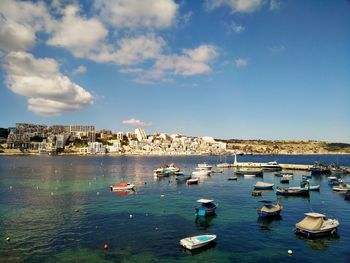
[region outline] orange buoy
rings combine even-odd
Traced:
[[[104,250],[108,250],[108,244],[106,242],[104,245]]]

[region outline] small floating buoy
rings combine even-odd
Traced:
[[[10,237],[7,237],[6,240],[8,243],[10,241]]]
[[[288,254],[291,255],[293,254],[293,251],[292,250],[288,250]]]
[[[10,188],[10,191],[12,191],[12,186],[8,187]]]
[[[79,212],[81,210],[77,209],[76,208],[75,212]]]
[[[51,192],[51,196],[53,196],[53,194],[55,193]]]
[[[164,197],[166,195],[163,194],[161,195],[160,196],[160,197]]]
[[[99,195],[101,193],[98,192],[95,194]]]
[[[104,250],[108,250],[108,244],[106,242],[104,245]]]
[[[158,231],[160,229],[157,227],[155,227],[155,231]]]
[[[146,216],[148,216],[148,213],[146,213]]]
[[[39,190],[39,187],[37,185],[36,189]]]
[[[133,218],[133,215],[131,214],[130,213],[129,218]]]

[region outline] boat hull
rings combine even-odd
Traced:
[[[301,190],[294,190],[296,189],[289,190],[277,189],[276,194],[276,195],[289,196],[309,196],[309,190],[299,189]]]
[[[330,235],[335,235],[337,232],[337,227],[332,228],[326,229],[324,230],[312,231],[300,228],[296,228],[295,231],[296,234],[305,235],[303,236],[310,237],[316,237]]]

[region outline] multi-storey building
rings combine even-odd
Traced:
[[[147,139],[146,133],[145,133],[144,129],[140,128],[136,128],[138,129],[135,129],[136,138],[137,138],[139,142],[140,140],[140,142],[146,139]]]

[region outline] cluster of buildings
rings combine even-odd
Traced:
[[[75,125],[52,125],[52,126],[21,123],[17,123],[15,127],[11,127],[7,129],[2,129],[0,140],[1,149],[5,150],[19,150],[23,152],[33,152],[53,154],[60,153],[83,154],[104,154],[108,153],[169,155],[216,154],[224,154],[226,151],[226,143],[214,140],[212,137],[190,137],[179,134],[174,134],[170,135],[163,133],[156,133],[148,136],[142,128],[138,128],[133,132],[118,132],[114,133],[109,130],[96,130],[95,126]]]

